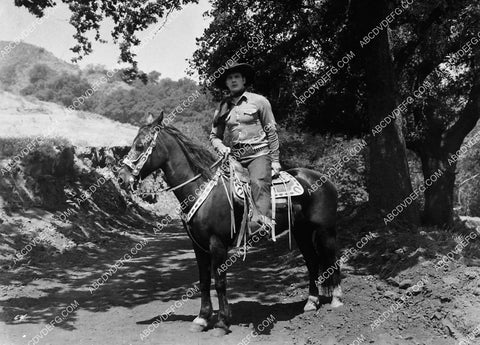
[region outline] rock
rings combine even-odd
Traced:
[[[406,279],[402,280],[399,284],[399,288],[402,289],[406,289],[412,286],[412,280],[408,279]]]
[[[394,300],[397,296],[397,293],[396,293],[392,291],[388,290],[384,292],[384,297]]]
[[[458,285],[460,282],[460,280],[455,277],[449,276],[445,276],[447,277],[443,277],[442,280],[445,284],[450,285]]]
[[[465,275],[468,279],[475,279],[477,277],[477,273],[475,271],[468,269],[464,271]]]
[[[390,277],[386,279],[386,282],[390,285],[397,287],[399,286],[399,284],[395,278],[391,277]]]
[[[414,289],[414,287],[410,287],[406,290],[412,293],[412,295],[417,295],[421,293],[424,288],[424,285],[416,285]]]
[[[444,295],[440,296],[440,301],[443,303],[449,302],[451,301],[451,297],[447,295]]]

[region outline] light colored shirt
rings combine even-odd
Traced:
[[[273,162],[279,162],[279,142],[276,128],[277,124],[272,111],[270,103],[265,96],[245,91],[235,104],[230,99],[220,105],[215,112],[213,124],[209,138],[214,148],[218,150],[223,145],[232,147],[238,144],[251,146],[256,152],[249,155],[250,158],[261,155],[266,153],[271,155]],[[227,112],[229,112],[224,121],[218,121],[218,118]]]

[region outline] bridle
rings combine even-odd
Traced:
[[[149,146],[146,151],[142,152],[137,158],[133,159],[131,159],[127,156],[123,161],[123,163],[129,167],[132,171],[133,172],[131,172],[133,176],[138,177],[138,176],[146,161],[147,161],[156,145],[156,141],[158,136],[159,131],[156,131],[151,142],[150,142]]]
[[[132,170],[132,175],[137,179],[141,170],[151,154],[156,145],[157,140],[159,132],[155,131],[153,138],[149,145],[146,151],[142,152],[136,159],[131,159],[127,156],[122,162]],[[182,187],[187,184],[199,178],[202,174],[198,174],[186,181],[174,187],[170,186],[166,188],[160,190],[154,193],[147,193],[150,194],[156,194],[161,192],[172,191]],[[210,166],[210,168],[216,167],[215,166],[222,161],[227,157],[221,157]],[[140,194],[146,194],[145,192]],[[141,182],[141,179],[138,181]]]

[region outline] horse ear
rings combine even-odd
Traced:
[[[154,122],[155,125],[161,125],[164,118],[164,111],[162,110],[160,114]]]
[[[148,113],[148,115],[145,121],[147,125],[149,125],[153,123],[154,122],[154,118],[152,114],[153,113]]]

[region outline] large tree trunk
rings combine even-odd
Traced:
[[[425,200],[424,211],[422,215],[422,222],[426,225],[448,225],[452,224],[453,220],[454,190],[456,162],[449,164],[448,159],[449,156],[441,155],[444,157],[438,158],[432,155],[421,154],[422,169],[424,177],[424,181],[431,185],[424,185],[425,191]]]
[[[442,131],[433,121],[429,123],[429,129],[427,133],[427,137],[417,142],[409,144],[409,147],[418,154],[421,159],[424,183],[431,179],[430,185],[424,185],[425,191],[425,202],[422,217],[422,223],[429,225],[443,226],[452,224],[454,219],[454,214],[453,210],[454,202],[454,192],[457,162],[457,152],[460,148],[467,133],[472,129],[476,122],[476,120],[469,119],[470,111],[476,111],[468,106],[459,119],[456,124],[446,131]],[[429,119],[434,119],[430,115]]]
[[[460,113],[457,121],[447,129],[444,128],[442,121],[438,121],[434,113],[434,109],[427,107],[422,110],[426,114],[427,124],[427,132],[424,138],[416,142],[409,143],[409,147],[415,151],[421,158],[424,178],[426,180],[441,168],[443,174],[430,186],[426,186],[424,212],[421,220],[428,225],[445,226],[453,223],[454,215],[453,209],[454,203],[454,189],[456,173],[457,158],[456,153],[461,147],[466,137],[475,127],[480,116],[480,71],[474,71],[472,87],[470,91],[468,101],[465,107]],[[475,54],[475,66],[480,65],[480,51]]]
[[[382,129],[380,133],[374,135],[369,145],[370,151],[370,173],[368,186],[370,205],[384,214],[388,214],[412,193],[412,189],[407,160],[405,144],[401,128],[402,121],[401,116]],[[397,93],[396,80],[387,30],[385,28],[363,48],[363,57],[365,65],[368,97],[368,110],[370,129],[375,129],[397,106]],[[366,34],[386,17],[388,13],[388,5],[387,0],[371,0],[363,1],[357,0],[357,22],[362,36]],[[418,207],[413,202],[399,214],[398,218],[414,223],[419,221]]]

